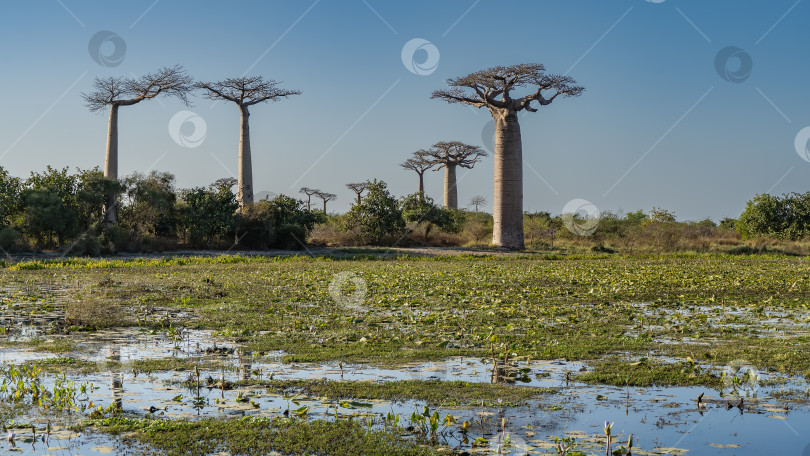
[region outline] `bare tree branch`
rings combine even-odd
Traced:
[[[414,171],[421,176],[426,171],[430,169],[435,165],[429,157],[429,151],[425,150],[419,150],[414,152],[412,156],[399,165],[405,169]]]
[[[144,100],[154,98],[160,95],[177,97],[188,106],[188,95],[194,88],[193,79],[187,75],[182,66],[177,65],[170,67],[165,67],[154,73],[150,73],[137,79],[118,77],[96,78],[93,84],[93,92],[82,94],[87,106],[93,112],[101,111],[112,105],[124,106],[136,104]]]
[[[488,156],[487,152],[477,146],[470,145],[455,141],[449,141],[445,142],[437,142],[431,149],[427,151],[427,157],[431,160],[433,164],[439,166],[433,171],[437,171],[449,165],[470,169],[482,158]]]
[[[224,100],[233,102],[237,104],[241,107],[251,106],[266,101],[273,101],[293,95],[300,95],[302,91],[282,89],[277,87],[278,82],[271,80],[264,81],[262,76],[231,78],[216,82],[198,82],[195,87],[205,90],[203,96],[208,99],[215,100]]]
[[[452,88],[434,91],[432,97],[452,103],[463,103],[479,108],[484,107],[501,110],[505,109],[516,112],[524,109],[534,113],[537,109],[531,106],[531,101],[537,101],[539,105],[549,105],[557,96],[569,97],[578,96],[584,91],[583,87],[576,85],[576,81],[570,76],[547,74],[542,64],[520,64],[509,66],[496,66],[460,77],[448,79],[447,84]],[[524,87],[533,87],[534,92],[517,98],[513,98],[513,90]]]

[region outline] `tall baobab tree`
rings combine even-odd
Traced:
[[[480,195],[475,195],[471,200],[469,204],[470,206],[474,206],[476,212],[480,211],[479,210],[479,206],[485,205],[487,201],[486,198]]]
[[[432,162],[438,166],[434,171],[445,169],[444,184],[444,208],[458,209],[456,171],[457,167],[471,169],[482,157],[486,157],[487,153],[480,147],[466,144],[456,141],[438,142],[428,151],[427,156]]]
[[[109,115],[104,177],[113,180],[118,180],[118,110],[120,106],[130,106],[161,95],[177,97],[188,106],[187,96],[193,88],[193,80],[186,73],[182,66],[177,65],[170,67],[165,67],[154,73],[150,73],[138,78],[109,77],[105,78],[96,78],[93,84],[93,91],[81,94],[91,112],[101,112],[109,107]],[[117,216],[115,204],[117,195],[107,195],[104,207],[104,218],[106,223],[113,224],[117,222]]]
[[[418,189],[418,193],[421,199],[424,194],[424,183],[423,181],[424,173],[435,166],[435,163],[428,158],[428,151],[424,150],[419,150],[414,152],[412,157],[400,164],[402,168],[416,172],[419,178]]]
[[[361,194],[366,190],[367,186],[367,181],[362,183],[352,183],[346,184],[346,187],[350,189],[356,193],[357,199],[357,204],[361,204]]]
[[[338,197],[336,196],[338,195],[326,192],[318,191],[315,195],[323,200],[323,211],[325,215],[326,213],[326,203],[330,201],[334,200]]]
[[[265,81],[261,76],[232,78],[217,82],[201,82],[196,84],[197,87],[204,90],[204,96],[209,99],[216,100],[225,100],[235,103],[239,107],[241,115],[241,129],[239,146],[237,196],[240,209],[253,203],[253,188],[251,152],[249,130],[249,107],[267,101],[273,101],[293,95],[302,94],[297,90],[289,90],[278,88],[276,81],[270,80]]]
[[[306,194],[308,198],[307,201],[307,210],[311,212],[311,197],[321,192],[319,189],[314,189],[307,187],[303,187],[299,190],[299,194],[300,193]]]
[[[524,249],[524,242],[522,212],[523,208],[523,165],[521,135],[518,117],[520,111],[536,112],[538,108],[530,106],[535,101],[541,106],[550,105],[558,96],[569,97],[579,96],[584,90],[573,78],[563,75],[546,74],[543,64],[520,64],[511,66],[497,66],[447,80],[450,89],[433,91],[432,97],[444,100],[450,103],[462,103],[478,108],[487,108],[495,121],[494,162],[493,244],[512,249]],[[513,99],[513,90],[528,86],[533,92]]]

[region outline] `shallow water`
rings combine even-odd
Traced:
[[[553,388],[559,391],[518,407],[469,407],[437,408],[441,417],[451,413],[459,423],[468,420],[472,426],[465,437],[457,426],[441,428],[440,442],[470,450],[470,442],[481,435],[487,439],[489,453],[499,450],[504,454],[556,454],[550,441],[556,436],[576,437],[576,448],[589,454],[604,454],[605,439],[601,424],[606,420],[613,422],[613,434],[623,445],[631,433],[635,438],[634,454],[707,454],[728,455],[801,454],[810,442],[810,411],[806,403],[780,400],[772,397],[787,389],[807,391],[806,382],[796,378],[774,386],[748,385],[751,396],[738,408],[739,398],[734,396],[720,397],[718,391],[702,388],[619,388],[566,382],[566,373],[579,371],[585,364],[561,361],[517,361],[514,367],[528,371],[518,385]],[[352,380],[381,382],[411,379],[457,380],[489,383],[492,364],[479,358],[455,358],[439,362],[411,363],[394,368],[363,365],[281,363],[281,352],[255,357],[209,331],[191,331],[151,333],[131,329],[115,330],[73,336],[78,352],[56,355],[19,348],[2,349],[0,361],[14,364],[59,356],[70,356],[98,363],[101,373],[68,375],[75,382],[92,383],[96,389],[82,398],[82,403],[106,406],[119,399],[125,415],[143,416],[150,413],[163,419],[236,416],[282,416],[288,408],[292,413],[304,406],[310,409],[300,419],[340,419],[350,416],[368,416],[379,418],[389,413],[400,414],[400,425],[408,426],[411,413],[422,413],[425,405],[422,401],[364,401],[357,405],[313,397],[296,397],[294,401],[265,388],[248,387],[231,390],[202,387],[198,392],[183,386],[191,372],[132,373],[130,361],[191,356],[220,361],[222,368],[202,370],[200,377],[235,381],[248,378]],[[52,433],[48,447],[18,428],[15,454],[104,454],[105,450],[118,454],[129,450],[110,437],[90,434]],[[16,422],[33,422],[41,435],[49,418],[63,426],[82,416],[46,416],[37,411],[14,418]],[[104,372],[110,358],[122,363],[121,373]],[[33,331],[14,335],[21,339],[40,336]],[[705,407],[698,408],[695,397],[704,392]],[[506,418],[506,430],[501,429],[501,418]],[[762,373],[759,380],[774,379]],[[510,445],[504,445],[504,436],[508,434]],[[122,382],[113,386],[112,376]]]

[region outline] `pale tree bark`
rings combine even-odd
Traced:
[[[521,137],[517,114],[523,110],[534,112],[538,110],[530,104],[535,101],[541,106],[550,105],[558,96],[567,97],[579,96],[584,90],[569,76],[547,74],[542,64],[521,64],[504,67],[500,65],[446,81],[451,89],[434,91],[432,97],[452,103],[462,103],[478,108],[488,108],[496,123],[493,216],[494,220],[492,244],[511,249],[525,249],[522,216],[523,194],[522,169],[523,163]],[[535,92],[513,99],[513,89],[529,86]]]
[[[240,107],[241,113],[241,127],[239,149],[239,168],[237,187],[237,199],[242,207],[253,203],[253,187],[252,164],[249,124],[249,118],[250,114],[247,106]]]
[[[181,66],[163,67],[155,73],[148,74],[138,78],[122,78],[118,77],[96,78],[93,84],[94,91],[82,94],[87,106],[92,112],[101,112],[109,107],[110,111],[109,115],[104,174],[107,179],[118,180],[118,164],[119,160],[118,137],[118,110],[120,106],[130,106],[156,97],[160,95],[177,97],[188,106],[187,96],[193,88],[192,80]],[[106,196],[103,209],[105,223],[110,224],[117,223],[116,201],[118,196],[113,194]]]
[[[456,165],[451,164],[446,166],[445,165],[444,188],[444,208],[458,209],[457,198],[456,175]]]
[[[497,115],[495,123],[495,149],[502,152],[495,154],[494,165],[493,240],[493,244],[518,249],[524,249],[523,217],[522,148],[520,129],[516,112],[507,113],[503,115]]]
[[[105,160],[104,177],[113,180],[118,180],[118,110],[119,106],[113,103],[110,107],[108,126],[107,145]],[[117,221],[117,211],[115,205],[116,199],[116,195],[112,194],[105,197],[104,210],[104,219],[107,224],[115,224]]]
[[[239,107],[241,115],[241,124],[238,163],[239,172],[237,187],[237,200],[240,211],[253,203],[253,193],[252,160],[249,133],[249,106],[268,101],[273,101],[293,95],[299,95],[301,91],[280,89],[275,81],[271,80],[264,81],[261,76],[249,77],[231,78],[216,82],[197,82],[196,87],[205,90],[205,97],[214,100],[225,100],[235,103]]]

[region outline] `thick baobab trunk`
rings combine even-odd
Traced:
[[[495,121],[494,192],[493,216],[494,220],[492,244],[511,249],[524,249],[523,213],[522,148],[520,129],[516,111],[500,113],[494,113]]]
[[[358,205],[361,204],[361,193],[357,193],[357,203]]]
[[[456,175],[456,165],[450,164],[445,165],[444,188],[444,208],[457,209],[457,198]]]
[[[237,197],[238,204],[240,209],[253,203],[253,188],[251,150],[250,146],[249,125],[249,111],[247,106],[240,107],[241,113],[241,131],[239,149],[239,167]]]
[[[308,195],[307,206],[307,210],[310,211],[311,211],[311,195]]]
[[[424,191],[424,180],[423,178],[424,172],[420,173],[418,173],[417,172],[419,181],[418,182],[418,194],[421,201],[423,199]]]
[[[326,213],[326,202],[328,201],[324,200],[323,201],[323,211],[325,215]]]
[[[118,168],[118,130],[117,123],[119,106],[116,104],[111,104],[108,126],[107,147],[105,161],[104,177],[111,180],[117,180]],[[117,223],[117,214],[115,205],[116,201],[116,195],[112,194],[106,196],[103,209],[104,219],[107,224],[113,224]]]

